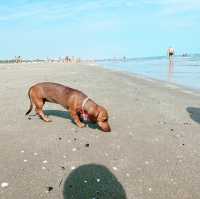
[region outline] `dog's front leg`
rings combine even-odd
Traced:
[[[81,122],[78,115],[76,111],[72,110],[70,110],[71,117],[72,117],[74,121],[77,125],[77,126],[81,128],[85,127],[85,124]]]

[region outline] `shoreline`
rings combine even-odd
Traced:
[[[200,91],[199,89],[191,88],[192,87],[182,85],[174,82],[170,82],[165,80],[162,80],[150,77],[146,75],[138,74],[133,72],[129,72],[125,70],[119,69],[112,69],[102,65],[95,62],[91,62],[73,63],[67,63],[69,64],[63,63],[53,63],[43,62],[39,62],[37,63],[20,63],[22,64],[14,63],[4,63],[0,64],[0,68],[2,65],[6,65],[10,66],[11,65],[16,66],[25,65],[27,64],[28,66],[33,65],[38,65],[36,64],[43,65],[47,65],[45,64],[53,65],[57,65],[55,64],[62,65],[81,65],[95,67],[99,67],[99,68],[114,72],[115,73],[117,73],[129,76],[134,78],[138,78],[144,80],[144,81],[153,82],[157,83],[167,88],[176,90],[184,93],[189,94],[196,96],[200,96]]]
[[[161,80],[149,77],[144,75],[131,72],[130,72],[123,70],[119,69],[115,69],[107,68],[107,67],[100,64],[95,64],[90,66],[96,66],[106,70],[109,70],[115,73],[117,73],[129,76],[134,78],[138,78],[143,80],[145,81],[152,82],[160,84],[160,86],[162,86],[170,89],[174,89],[180,92],[187,93],[185,94],[190,94],[195,96],[199,96],[200,98],[200,90],[198,89],[191,88],[183,85],[172,82],[164,81],[166,80]],[[91,65],[89,64],[84,64],[87,65]]]

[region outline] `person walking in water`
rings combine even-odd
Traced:
[[[170,47],[169,47],[167,51],[168,57],[170,62],[174,61],[173,60],[173,55],[174,57],[175,52],[174,48]]]

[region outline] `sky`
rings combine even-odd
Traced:
[[[200,28],[199,24],[200,18],[200,0],[101,0],[55,0],[20,0],[4,1],[0,0],[0,59],[5,59],[12,58],[17,55],[21,55],[24,58],[39,58],[73,56],[84,58],[96,58],[131,57],[140,57],[159,56],[166,55],[166,49],[171,46],[175,48],[177,54],[188,53],[200,53],[199,36],[200,38]]]

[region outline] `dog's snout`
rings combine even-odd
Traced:
[[[105,132],[111,132],[111,130],[110,126],[108,122],[98,122],[98,124],[102,131],[103,130]]]

